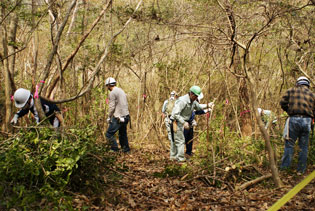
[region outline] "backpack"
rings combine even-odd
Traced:
[[[171,115],[173,108],[175,104],[175,101],[177,100],[173,99],[169,99],[168,102],[166,109],[166,113],[169,115]]]

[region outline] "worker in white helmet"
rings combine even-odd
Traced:
[[[14,98],[15,106],[20,109],[14,116],[10,123],[14,125],[18,122],[18,118],[22,117],[27,114],[28,114],[30,110],[34,115],[36,122],[37,123],[41,122],[40,121],[38,113],[34,105],[34,98],[30,91],[26,89],[22,88],[19,88],[19,89],[15,91],[13,98]],[[60,110],[56,105],[50,102],[49,102],[41,97],[39,97],[42,107],[43,110],[45,114],[54,128],[58,128],[62,124],[63,120]]]
[[[109,96],[109,103],[108,118],[107,120],[109,124],[106,134],[106,137],[109,141],[112,151],[118,152],[119,150],[117,142],[115,137],[115,133],[119,130],[119,141],[122,151],[126,153],[130,151],[127,133],[127,125],[130,120],[128,105],[127,97],[124,91],[120,88],[116,86],[116,79],[110,77],[105,80],[105,84],[109,91],[110,91]]]

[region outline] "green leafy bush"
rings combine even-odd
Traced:
[[[52,129],[47,128],[23,130],[10,139],[2,141],[0,152],[0,199],[0,209],[17,208],[31,209],[38,208],[39,205],[48,204],[51,206],[67,209],[71,207],[71,198],[67,192],[69,190],[73,191],[85,189],[95,189],[103,176],[101,170],[102,164],[107,165],[112,162],[112,158],[107,159],[99,158],[107,148],[99,144],[95,144],[95,138],[94,129],[89,127],[84,129],[71,129],[62,134],[57,133]],[[93,182],[87,182],[88,179]]]
[[[162,178],[173,177],[181,177],[187,174],[190,174],[192,170],[191,169],[187,163],[185,163],[181,165],[175,164],[167,164],[163,170],[164,171],[159,172],[155,172],[154,175],[156,177]]]
[[[242,174],[242,166],[250,165],[254,163],[258,166],[268,166],[266,162],[267,157],[265,155],[265,141],[260,136],[256,139],[253,137],[247,137],[241,138],[239,134],[229,127],[229,125],[224,123],[226,121],[220,110],[222,108],[222,104],[218,103],[216,106],[216,112],[213,116],[209,130],[209,141],[207,135],[207,131],[202,131],[199,135],[199,143],[196,147],[196,155],[194,159],[197,165],[203,169],[207,170],[209,174],[213,173],[214,165],[222,170],[216,174],[225,174],[226,173],[225,169],[233,167],[234,171]]]

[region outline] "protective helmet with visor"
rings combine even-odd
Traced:
[[[31,94],[32,93],[28,90],[21,88],[19,88],[19,89],[15,91],[14,96],[15,106],[18,108],[23,108],[29,99]]]
[[[198,86],[193,86],[190,88],[190,92],[196,95],[196,96],[200,96],[201,94],[201,88]]]
[[[116,84],[116,80],[114,78],[110,77],[106,79],[105,82],[105,86],[111,85],[109,86],[115,86]]]
[[[310,86],[310,82],[309,79],[303,76],[302,76],[298,78],[296,82],[296,85],[305,85],[309,87]]]

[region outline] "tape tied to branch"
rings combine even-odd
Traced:
[[[241,117],[247,113],[251,112],[250,111],[250,109],[243,111],[240,113],[240,117]]]
[[[39,86],[37,83],[34,95],[34,98],[39,98],[38,92]]]
[[[36,87],[34,95],[34,98],[39,98],[39,93],[38,92],[40,84],[37,84]],[[43,84],[46,82],[42,80],[39,82]]]

